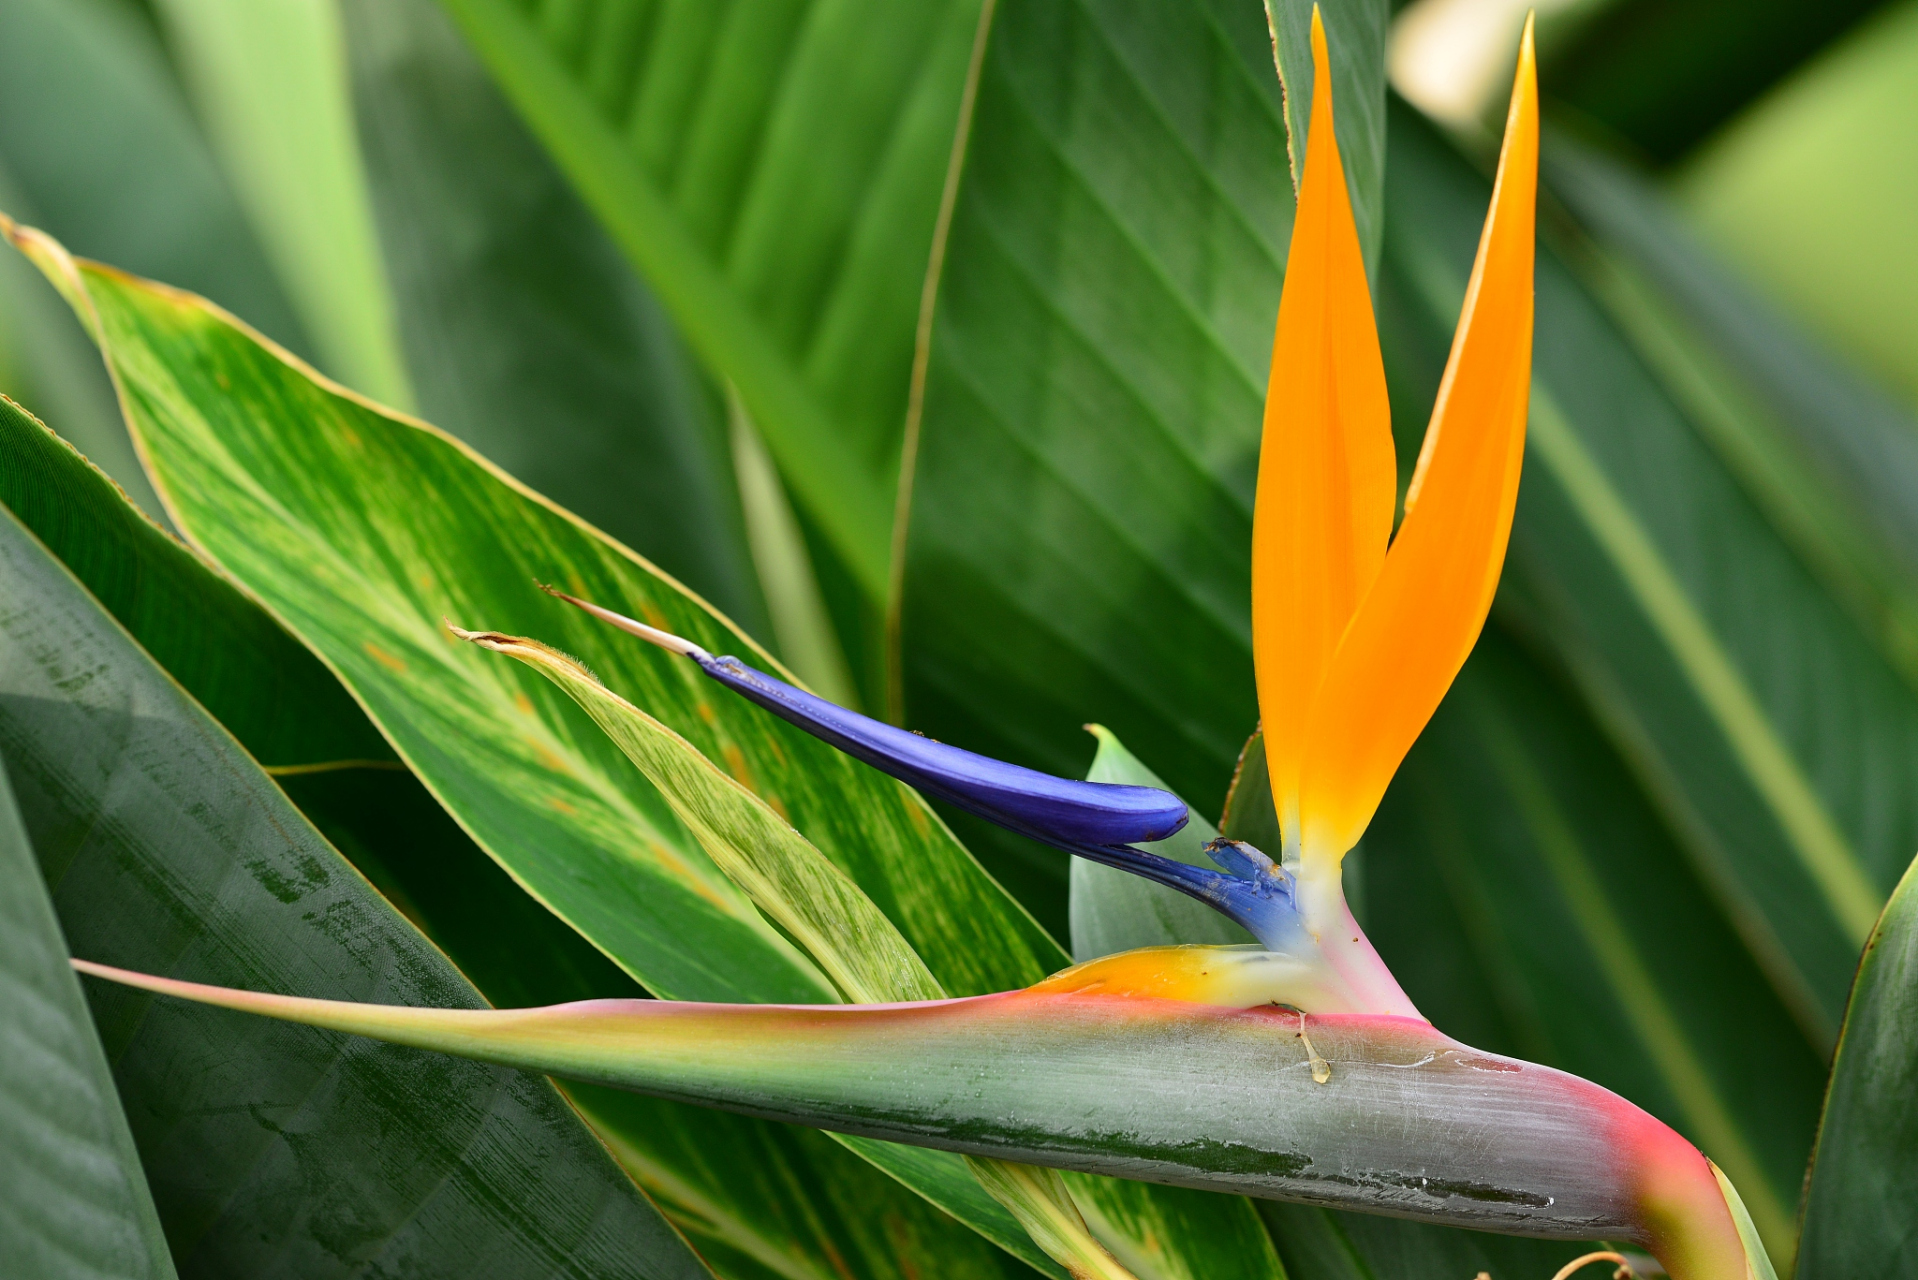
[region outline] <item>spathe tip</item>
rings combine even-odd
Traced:
[[[704,649],[688,640],[562,591],[546,583],[537,583],[539,589],[556,598],[573,605],[601,620],[676,654],[701,659],[710,659],[711,655]]]

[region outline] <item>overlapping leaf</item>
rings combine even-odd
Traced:
[[[170,1246],[186,1270],[254,1272],[293,1257],[313,1275],[344,1275],[363,1267],[452,1275],[482,1264],[500,1274],[546,1275],[568,1266],[633,1277],[699,1276],[706,1270],[542,1079],[208,1017],[208,1012],[99,992],[94,1012]],[[84,955],[257,988],[329,991],[345,997],[464,1007],[483,1003],[455,971],[330,849],[231,738],[173,683],[10,513],[0,513],[0,566],[8,607],[1,653],[0,744],[69,945]]]
[[[980,9],[977,0],[917,4],[809,2],[647,5],[637,0],[446,0],[483,59],[624,251],[640,267],[709,369],[734,384],[802,505],[868,595],[881,600],[886,592],[893,484],[921,287]]]
[[[0,426],[0,499],[78,576],[112,614],[254,754],[323,834],[498,1007],[640,995],[630,978],[525,892],[482,852],[403,766],[330,673],[254,604],[128,506],[103,477],[37,424],[16,413]],[[729,1260],[730,1275],[831,1276],[844,1263],[861,1275],[891,1276],[905,1240],[945,1258],[956,1273],[994,1274],[1005,1257],[913,1194],[818,1135],[605,1090],[577,1087],[568,1093],[624,1166],[711,1258]]]
[[[1918,1148],[1918,1118],[1910,1103],[1915,1085],[1913,1039],[1918,1023],[1918,871],[1909,870],[1893,894],[1865,952],[1847,1010],[1806,1193],[1803,1242],[1797,1274],[1809,1280],[1866,1275],[1895,1275],[1909,1266],[1914,1221],[1914,1184],[1909,1176],[1913,1151]]]
[[[117,1093],[24,828],[4,768],[0,768],[0,1051],[10,1067],[0,1082],[0,1238],[6,1241],[10,1269],[21,1280],[173,1280],[173,1264]]]

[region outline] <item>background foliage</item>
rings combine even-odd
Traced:
[[[43,1274],[546,1273],[824,1277],[1055,1270],[953,1161],[406,1054],[89,988],[93,1036],[59,954],[313,994],[502,1006],[606,995],[834,999],[830,985],[719,871],[657,791],[546,681],[440,638],[439,617],[553,640],[772,803],[867,893],[955,994],[1023,983],[1060,964],[1104,891],[1051,852],[924,804],[529,592],[545,576],[791,668],[815,687],[946,740],[1067,775],[1088,771],[1096,740],[1217,817],[1254,727],[1246,582],[1257,425],[1290,221],[1287,102],[1305,95],[1299,4],[1273,3],[1278,48],[1255,0],[1135,6],[1091,0],[736,0],[0,0],[0,208],[85,255],[202,295],[342,384],[448,432],[419,433],[309,380],[207,311],[88,272],[93,334],[24,257],[0,260],[0,388],[103,469],[104,477],[11,405],[2,420],[1,861],[10,911],[1,978],[43,1022],[0,1027],[69,1088],[42,1136],[0,1124],[0,1141],[90,1152],[45,1213],[107,1214],[102,1261],[51,1260]],[[1918,166],[1918,5],[1582,0],[1541,14],[1545,146],[1533,422],[1511,558],[1487,635],[1348,864],[1352,900],[1414,1001],[1454,1036],[1586,1074],[1673,1123],[1735,1177],[1777,1263],[1809,1277],[1901,1273],[1896,1241],[1857,1223],[1912,1217],[1909,1126],[1890,1125],[1909,1048],[1908,920],[1885,907],[1918,838],[1918,252],[1906,231]],[[1432,95],[1474,81],[1417,35],[1445,21],[1507,69],[1519,8],[1331,0],[1339,129],[1374,277],[1402,467],[1414,459],[1469,267],[1504,90]],[[1568,1248],[1113,1184],[1075,1189],[1142,1276],[1550,1274]],[[1868,937],[1860,1030],[1846,1000]],[[27,900],[36,856],[55,915]],[[420,1097],[465,1128],[419,1124]],[[126,393],[131,438],[94,341]]]

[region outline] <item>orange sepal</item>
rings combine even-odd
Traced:
[[[1448,689],[1483,628],[1504,559],[1519,481],[1529,397],[1533,308],[1534,215],[1539,126],[1531,25],[1524,32],[1495,188],[1449,360],[1406,503],[1407,512],[1377,580],[1355,614],[1319,691],[1307,727],[1308,754],[1302,769],[1300,798],[1304,849],[1342,856],[1361,836],[1396,769]]]
[[[1259,701],[1275,801],[1288,844],[1297,839],[1299,772],[1306,753],[1308,712],[1354,611],[1381,570],[1392,525],[1396,472],[1385,380],[1365,269],[1335,135],[1329,64],[1323,26],[1315,6],[1312,29],[1314,81],[1307,147],[1277,324],[1265,415],[1254,519],[1252,628]]]

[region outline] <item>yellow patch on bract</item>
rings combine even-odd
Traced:
[[[535,714],[535,708],[529,696],[522,691],[514,694],[513,703],[516,709],[527,716]]]

